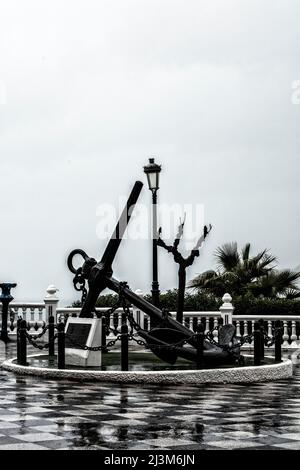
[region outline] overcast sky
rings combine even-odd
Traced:
[[[0,281],[16,281],[15,300],[41,300],[48,285],[53,283],[59,288],[62,305],[79,297],[72,289],[72,277],[66,266],[66,258],[71,249],[80,247],[99,259],[107,241],[97,237],[98,211],[101,204],[111,203],[117,207],[120,195],[125,197],[136,179],[145,180],[142,169],[150,155],[163,165],[159,201],[165,204],[204,204],[206,220],[213,222],[214,230],[187,277],[214,266],[213,252],[221,243],[236,240],[240,245],[250,241],[256,251],[267,247],[278,256],[281,267],[294,267],[300,264],[300,200],[299,196],[300,104],[292,104],[292,86],[300,77],[300,4],[298,0],[64,0],[2,0],[0,8],[0,202],[1,225]],[[149,290],[151,283],[151,241],[125,240],[113,265],[116,278],[128,281],[133,289]],[[169,255],[163,252],[160,256],[160,277],[162,291],[176,286],[176,267]],[[145,185],[140,201],[148,205],[151,194]]]

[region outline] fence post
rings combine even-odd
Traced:
[[[264,321],[262,318],[259,322],[261,335],[260,350],[260,355],[261,359],[264,359],[264,345],[265,347],[264,340]]]
[[[230,294],[226,293],[223,297],[222,299],[223,303],[219,310],[220,310],[222,319],[223,319],[223,325],[232,324],[234,308],[231,302],[232,300],[232,296],[231,298]]]
[[[282,350],[281,351],[282,336],[281,323],[278,319],[275,323],[275,333],[274,331],[275,337],[275,362],[281,362],[282,358],[281,356]]]
[[[196,330],[196,346],[197,350],[196,363],[197,369],[200,369],[204,366],[203,361],[204,341],[204,325],[201,323],[197,325]]]
[[[59,300],[56,294],[58,290],[54,285],[50,285],[47,289],[47,294],[44,299],[45,307],[45,321],[47,325],[49,323],[49,319],[52,315],[54,317],[56,322],[56,313],[57,307]]]
[[[53,357],[55,354],[55,344],[54,340],[55,332],[55,320],[53,315],[52,314],[49,318],[48,331],[49,353],[49,357]]]
[[[0,339],[6,343],[10,340],[9,339],[7,329],[8,314],[9,308],[9,303],[14,299],[12,295],[11,294],[11,289],[16,287],[17,285],[18,284],[5,283],[1,283],[0,288],[2,292],[0,296],[0,301],[2,304],[2,311],[1,316],[2,322],[1,326]]]
[[[65,369],[65,326],[62,322],[57,325],[58,335],[58,369]]]
[[[107,320],[105,316],[106,315],[102,315],[101,320],[102,318],[101,326],[101,330],[102,340],[101,344],[103,347],[107,345],[106,328],[107,322]],[[103,353],[105,350],[102,351],[102,352]]]
[[[27,324],[26,320],[21,320],[20,327],[20,332],[19,339],[20,337],[19,353],[20,365],[25,366],[27,365],[27,339],[26,335],[27,331]]]
[[[121,333],[121,370],[124,371],[128,371],[129,366],[128,355],[128,327],[127,325],[126,320],[122,322]]]
[[[22,319],[18,318],[17,323],[17,363],[19,364],[21,363],[20,350],[20,334],[21,320]]]
[[[254,327],[254,365],[260,365],[261,363],[261,333],[260,326],[258,322],[255,322]]]

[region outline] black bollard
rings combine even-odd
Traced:
[[[199,369],[203,368],[203,363],[204,339],[204,325],[201,323],[197,325],[196,330],[196,340],[197,356],[196,365],[197,369]]]
[[[261,363],[261,332],[259,323],[255,322],[254,329],[254,365],[260,365]]]
[[[281,322],[278,319],[275,323],[275,362],[281,362],[282,358],[281,352],[282,336]]]
[[[11,289],[16,287],[18,285],[14,283],[2,283],[0,286],[2,292],[0,296],[0,300],[2,304],[2,322],[0,339],[7,343],[9,340],[7,331],[8,309],[9,303],[13,300],[13,296],[11,294]]]
[[[107,342],[106,335],[106,324],[107,320],[105,316],[102,316],[102,343],[101,343],[103,347],[106,346]]]
[[[128,353],[128,327],[126,322],[122,322],[121,333],[121,370],[124,371],[128,371],[129,366]]]
[[[263,361],[264,358],[264,349],[265,345],[264,340],[264,321],[262,318],[259,322],[261,335],[260,352],[260,356]]]
[[[22,319],[18,318],[17,323],[17,363],[20,364],[20,332],[21,320]]]
[[[20,360],[19,364],[23,366],[27,366],[27,336],[26,338],[27,330],[27,324],[26,320],[21,320],[20,325],[19,340],[20,338],[19,353],[19,360]]]
[[[55,333],[55,326],[54,322],[55,322],[54,316],[50,316],[49,318],[48,333],[49,351],[49,357],[51,357],[55,356],[55,343],[54,339]]]
[[[58,357],[58,369],[65,369],[65,327],[64,323],[60,323],[57,325],[58,335],[58,343],[57,347],[58,351],[57,353]]]

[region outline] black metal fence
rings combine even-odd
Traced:
[[[261,365],[265,354],[265,348],[275,345],[275,362],[280,362],[282,359],[281,348],[283,331],[279,320],[275,326],[272,339],[268,337],[265,331],[263,322],[256,322],[252,333],[239,341],[237,340],[231,344],[223,346],[218,343],[214,337],[214,331],[205,334],[205,329],[202,323],[198,324],[194,335],[197,353],[196,358],[196,368],[201,370],[204,366],[204,362],[205,341],[209,341],[212,344],[219,347],[234,356],[235,351],[246,343],[254,343],[254,365]],[[65,356],[65,351],[66,347],[65,343],[66,335],[64,321],[56,324],[53,316],[49,318],[49,324],[45,326],[40,334],[36,335],[29,334],[26,320],[19,319],[17,323],[17,364],[24,366],[28,366],[27,349],[27,345],[29,344],[38,349],[48,351],[48,357],[53,359],[57,355],[57,365],[58,369],[65,369],[66,365]],[[124,314],[121,331],[115,331],[116,339],[107,343],[105,341],[100,347],[91,347],[76,345],[79,349],[107,352],[109,347],[114,346],[119,340],[121,345],[120,364],[121,371],[129,371],[129,342],[133,340],[141,346],[154,350],[163,346],[153,345],[148,345],[144,342],[135,338],[132,328],[130,332],[127,323],[127,318]],[[178,343],[168,345],[167,348],[171,348],[178,347]],[[44,339],[47,334],[47,341],[39,342],[38,339]],[[182,346],[188,341],[184,340]]]

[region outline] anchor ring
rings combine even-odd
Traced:
[[[78,269],[75,268],[73,264],[73,260],[76,255],[81,255],[85,262],[86,261],[90,258],[89,257],[84,250],[80,249],[74,249],[69,255],[67,260],[67,264],[69,269],[73,274],[77,274]]]

